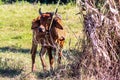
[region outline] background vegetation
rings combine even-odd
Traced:
[[[0,0],[2,4],[3,3],[12,3],[10,4],[17,2],[25,2],[34,3],[38,3],[45,4],[43,3],[50,4],[56,4],[58,0]],[[76,1],[77,0],[60,0],[61,4],[66,4],[70,2],[72,3]]]

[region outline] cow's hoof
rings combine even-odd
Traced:
[[[44,72],[48,71],[47,68],[48,67],[45,67],[43,68]]]
[[[31,71],[34,72],[35,72],[36,69],[35,66],[33,66]]]
[[[50,69],[50,75],[55,75],[55,71],[52,69]]]

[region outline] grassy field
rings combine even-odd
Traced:
[[[0,5],[0,80],[19,80],[20,78],[24,80],[32,80],[41,79],[42,75],[43,77],[42,71],[42,67],[39,58],[38,54],[37,53],[36,61],[37,69],[35,73],[28,73],[31,72],[31,57],[30,53],[31,43],[32,36],[31,25],[32,20],[38,16],[39,16],[38,10],[39,10],[40,6],[43,12],[49,11],[50,12],[55,10],[56,5],[48,5],[42,4],[44,5],[38,5],[40,4],[35,5],[27,3],[17,3],[10,5],[11,4]],[[58,9],[58,13],[62,16],[64,26],[66,30],[67,34],[67,38],[65,43],[64,50],[65,51],[69,50],[69,48],[71,48],[75,47],[75,43],[77,42],[75,35],[76,35],[78,39],[79,37],[80,36],[82,36],[82,27],[80,23],[79,17],[78,15],[74,15],[80,10],[77,9],[75,5],[68,4],[66,5],[60,5]],[[71,40],[71,45],[69,45],[69,41]],[[45,79],[50,79],[49,77]],[[74,31],[74,35],[73,33]],[[79,38],[83,38],[81,37]],[[39,49],[38,50],[39,52]],[[47,61],[48,63],[48,60]]]

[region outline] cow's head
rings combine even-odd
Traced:
[[[53,19],[52,26],[50,27],[55,27],[61,29],[63,29],[61,21],[61,19],[58,15],[57,17],[57,12],[56,10],[55,17],[52,15],[55,13],[49,12],[43,13],[42,14],[41,9],[39,9],[40,19],[40,24],[39,31],[42,32],[49,31],[49,30],[51,23],[53,17]]]
[[[40,16],[36,17],[38,18],[33,19],[31,28],[33,32],[33,35],[39,37],[39,38],[44,37],[45,33],[46,32],[40,32]]]

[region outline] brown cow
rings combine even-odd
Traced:
[[[35,67],[35,56],[37,49],[38,44],[42,45],[41,46],[41,49],[39,55],[40,53],[40,58],[42,63],[43,69],[44,70],[46,70],[45,58],[45,54],[47,50],[47,52],[49,57],[50,66],[50,69],[53,70],[54,58],[54,56],[52,52],[54,51],[54,54],[58,54],[58,63],[61,63],[62,50],[65,39],[65,32],[61,23],[61,18],[56,14],[58,13],[55,13],[55,17],[53,17],[53,14],[52,12],[42,13],[41,14],[41,10],[40,12],[39,10],[40,16],[33,20],[32,23],[32,27],[31,27],[33,31],[32,47],[31,49],[32,65],[32,71],[34,71]],[[51,28],[50,26],[52,20],[52,23]],[[53,22],[52,19],[52,17],[53,18]]]

